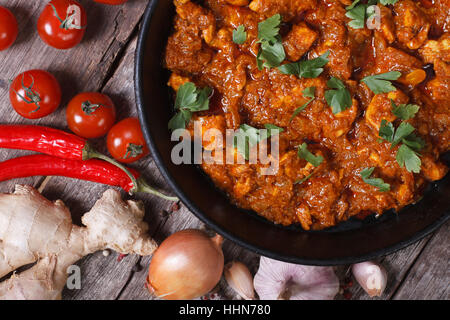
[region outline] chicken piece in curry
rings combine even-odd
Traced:
[[[231,0],[175,0],[176,13],[173,30],[165,50],[165,66],[172,72],[168,83],[176,92],[189,83],[198,96],[207,96],[208,107],[193,109],[178,120],[178,126],[192,130],[194,121],[201,123],[202,129],[215,128],[224,133],[228,129],[277,127],[279,140],[279,167],[275,175],[262,174],[263,164],[246,162],[239,164],[201,164],[202,168],[219,188],[225,191],[237,206],[252,210],[275,223],[284,225],[299,224],[304,230],[316,230],[333,226],[354,216],[361,218],[371,214],[379,215],[390,209],[397,211],[419,199],[427,183],[442,179],[449,170],[439,157],[450,149],[450,0]]]

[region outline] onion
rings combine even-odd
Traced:
[[[224,258],[221,246],[223,239],[219,234],[212,238],[202,231],[193,229],[187,229],[173,234],[164,241],[155,252],[150,265],[147,281],[147,287],[151,293],[160,298],[171,300],[194,299],[204,295],[213,289],[220,280],[224,266]]]

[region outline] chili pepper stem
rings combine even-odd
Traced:
[[[128,192],[131,194],[135,193],[138,189],[139,187],[138,183],[136,179],[130,171],[124,166],[115,160],[108,157],[96,151],[90,144],[86,143],[85,147],[83,149],[82,159],[85,160],[91,159],[95,158],[103,160],[112,164],[116,166],[125,172],[128,176],[132,182],[133,186],[133,188]]]
[[[150,186],[141,178],[139,178],[137,183],[138,189],[137,187],[137,192],[140,192],[149,193],[157,196],[170,201],[178,201],[180,200],[176,197],[174,197],[168,196],[158,191]]]

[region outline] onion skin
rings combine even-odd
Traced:
[[[220,280],[224,266],[224,258],[221,246],[223,238],[218,235],[211,239],[205,232],[193,229],[189,229],[177,232],[168,237],[159,247],[154,254],[149,268],[149,272],[147,280],[147,286],[150,292],[156,296],[168,300],[183,300],[194,299],[203,296],[214,288]]]

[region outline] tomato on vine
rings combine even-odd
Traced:
[[[50,114],[57,109],[61,101],[61,88],[56,78],[48,72],[43,70],[29,70],[18,75],[11,83],[9,93],[11,103],[16,112],[22,116],[29,119],[34,119],[41,118]]]
[[[4,7],[0,6],[0,51],[4,50],[8,48],[13,44],[17,37],[18,33],[18,26],[17,21],[15,17],[11,11]]]
[[[107,148],[112,157],[121,162],[126,163],[130,163],[138,160],[145,156],[150,152],[144,138],[138,118],[126,118],[113,126],[109,132],[107,138]]]
[[[119,5],[124,3],[128,1],[129,0],[93,0],[96,2],[105,4],[114,5]]]
[[[37,26],[39,35],[44,42],[53,47],[59,49],[70,49],[80,43],[85,33],[87,22],[87,16],[85,11],[81,4],[74,0],[51,0],[45,7],[38,20]]]
[[[69,128],[76,134],[85,138],[97,138],[106,135],[114,124],[116,119],[116,109],[111,99],[106,95],[96,92],[87,92],[85,93],[81,93],[74,97],[68,104],[66,112],[66,117]]]

